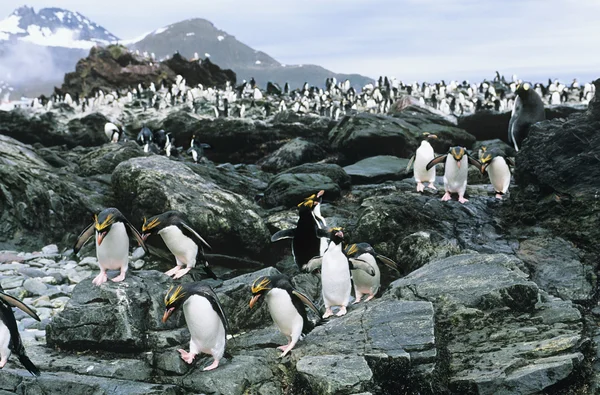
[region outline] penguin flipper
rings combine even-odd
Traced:
[[[468,159],[468,162],[472,165],[476,166],[481,172],[482,170],[482,164],[478,160],[474,158],[469,155],[467,155]]]
[[[74,254],[77,254],[80,250],[89,240],[89,239],[93,237],[95,232],[94,223],[92,223],[86,227],[80,234],[78,237],[73,249],[74,249]]]
[[[408,164],[407,165],[406,170],[407,172],[410,171],[410,170],[414,163],[416,156],[417,155],[413,155],[410,159]]]
[[[218,278],[214,272],[209,268],[208,263],[209,262],[206,262],[204,268],[205,272],[212,278],[216,280],[218,279]]]
[[[320,315],[320,311],[318,309],[310,299],[305,295],[298,291],[294,290],[291,292],[300,299],[304,304],[310,308],[318,315]]]
[[[41,321],[41,320],[34,310],[18,299],[10,295],[0,291],[0,298],[9,305],[20,309],[29,315],[37,321]]]
[[[182,220],[181,225],[185,231],[186,236],[190,237],[195,240],[198,244],[205,246],[208,250],[212,250],[212,247],[195,231],[188,225],[184,222]]]
[[[505,157],[505,160],[509,166],[514,167],[515,167],[515,163],[511,158]]]
[[[430,161],[426,166],[426,170],[430,170],[432,167],[445,161],[447,154],[445,154],[437,157]]]
[[[349,258],[349,263],[351,271],[352,270],[361,270],[365,272],[371,276],[375,276],[375,270],[365,261],[359,259],[353,258]]]
[[[295,234],[296,228],[291,228],[293,229],[284,229],[277,232],[271,236],[271,242],[276,242],[285,239],[293,239]]]
[[[36,376],[40,376],[41,372],[40,371],[33,363],[28,357],[25,353],[24,349],[22,349],[18,354],[18,358],[21,363],[32,375]]]
[[[130,235],[134,237],[142,248],[143,248],[146,253],[150,253],[142,237],[139,232],[129,221],[125,219],[124,222],[129,230]]]
[[[311,272],[315,270],[320,267],[321,267],[322,263],[322,256],[318,256],[310,259],[302,268],[302,270],[306,271]]]
[[[378,254],[375,255],[375,256],[377,260],[394,270],[398,270],[398,266],[396,262],[395,262],[391,259],[385,256]]]

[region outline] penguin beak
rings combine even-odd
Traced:
[[[145,241],[146,241],[146,239],[151,235],[148,233],[143,233],[142,236],[142,240]]]
[[[102,231],[104,232],[100,232],[99,231],[97,241],[99,247],[102,243],[102,242],[107,234],[109,232],[107,231]]]
[[[262,295],[260,294],[255,294],[250,301],[249,306],[249,308],[253,308],[253,307],[256,303],[260,297]]]
[[[167,323],[166,322],[173,312],[175,308],[173,307],[167,309],[166,310],[163,316],[162,321],[163,323]]]
[[[460,170],[461,165],[461,161],[459,159],[457,162],[457,166]]]

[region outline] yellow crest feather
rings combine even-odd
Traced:
[[[173,304],[178,300],[184,297],[186,295],[185,294],[181,285],[179,285],[175,288],[173,284],[169,289],[167,293],[164,298],[165,306],[169,306]]]
[[[258,277],[253,283],[251,287],[251,292],[254,294],[268,289],[270,289],[266,287],[270,284],[270,282],[269,278],[265,277]]]

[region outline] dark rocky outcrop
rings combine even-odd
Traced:
[[[323,159],[326,155],[326,152],[320,147],[301,138],[295,138],[282,146],[276,151],[268,155],[262,160],[259,163],[263,170],[277,173],[285,170],[291,167],[300,165],[304,163],[313,162]]]
[[[196,86],[200,84],[207,87],[214,87],[223,88],[228,81],[234,87],[236,83],[236,74],[231,70],[223,70],[217,65],[211,62],[208,57],[201,62],[188,60],[182,56],[177,51],[173,56],[162,62],[165,65],[172,70],[175,74],[180,75],[185,79],[188,86]]]
[[[351,177],[353,184],[365,184],[378,183],[390,180],[399,180],[409,177],[412,173],[406,169],[410,159],[403,159],[387,155],[381,155],[361,160],[351,165],[345,166],[344,169]]]

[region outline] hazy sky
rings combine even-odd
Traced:
[[[147,0],[143,1],[113,0],[92,1],[70,0],[30,0],[26,3],[2,0],[0,4],[0,17],[8,16],[16,7],[26,4],[35,8],[58,7],[80,12],[122,39],[128,39],[184,19],[199,17],[207,19],[239,40],[272,56],[284,64],[314,63],[337,72],[359,73],[373,77],[388,75],[404,80],[472,79],[492,78],[496,69],[508,77],[515,72],[520,78],[538,81],[550,77],[563,79],[567,83],[573,76],[585,81],[600,77],[600,53],[598,49],[600,4],[598,0],[295,0]]]

